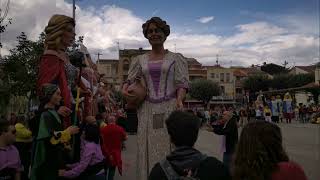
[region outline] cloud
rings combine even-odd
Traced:
[[[214,16],[208,16],[206,17],[202,17],[197,20],[199,22],[204,24],[209,22],[213,20],[214,20]]]
[[[285,24],[282,26],[271,21],[259,21],[235,26],[236,30],[234,34],[226,36],[211,33],[203,34],[197,33],[197,29],[193,27],[189,30],[181,27],[181,31],[172,31],[165,44],[165,48],[170,50],[179,52],[186,56],[195,58],[205,65],[211,65],[215,64],[217,54],[219,54],[219,62],[223,65],[239,65],[248,66],[252,64],[260,64],[265,61],[280,64],[285,60],[289,61],[291,64],[304,65],[315,62],[319,55],[319,37],[309,33],[307,29],[300,28],[299,31],[294,31]],[[146,19],[138,16],[128,9],[112,5],[106,5],[101,7],[77,7],[76,14],[76,33],[84,37],[84,42],[93,57],[99,52],[103,54],[101,58],[118,58],[118,41],[120,49],[139,48],[150,49],[149,43],[143,36],[141,26]],[[3,54],[8,54],[10,49],[16,45],[16,38],[23,30],[32,40],[36,40],[45,27],[50,17],[56,13],[72,16],[72,5],[62,0],[51,1],[43,0],[20,0],[18,1],[11,1],[10,11],[8,17],[12,17],[14,23],[8,26],[7,30],[2,36],[2,42],[4,43]],[[300,20],[297,24],[301,25]]]

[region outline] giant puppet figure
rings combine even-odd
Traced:
[[[291,96],[288,91],[284,96],[283,105],[283,115],[286,120],[287,123],[291,123],[291,120],[293,115],[292,100]]]
[[[256,100],[255,103],[256,109],[262,107],[263,109],[264,105],[264,97],[261,91],[260,91],[259,95],[258,95]]]
[[[277,100],[274,95],[273,97],[272,95],[271,99],[270,108],[271,106],[272,116],[272,121],[275,123],[279,123],[279,119],[280,111],[281,104]]]
[[[188,64],[181,54],[171,52],[164,49],[164,43],[170,33],[170,26],[159,17],[153,17],[142,25],[143,33],[148,40],[152,48],[151,51],[133,58],[129,69],[127,81],[124,83],[122,91],[125,97],[130,100],[133,100],[132,96],[139,97],[134,99],[142,100],[140,106],[137,106],[138,124],[137,145],[138,143],[137,158],[137,179],[142,180],[147,180],[153,166],[173,150],[166,128],[165,121],[171,112],[177,109],[183,109],[183,103],[187,91],[189,87]],[[133,101],[129,103],[134,105]]]
[[[95,115],[97,112],[97,108],[95,94],[97,93],[98,87],[98,78],[99,78],[97,74],[94,70],[93,68],[95,64],[93,62],[91,59],[91,57],[86,47],[82,44],[80,44],[80,51],[84,53],[85,57],[85,61],[86,67],[83,69],[81,74],[82,78],[82,82],[85,84],[86,88],[90,90],[92,92],[89,94],[85,95],[84,104],[84,110],[83,115],[84,117],[89,116],[95,116]]]
[[[61,98],[61,92],[57,85],[51,84],[43,84],[40,91],[42,92],[40,96],[40,100],[43,105],[44,103],[44,109],[41,115],[39,122],[39,127],[37,131],[38,132],[34,141],[35,144],[33,161],[32,166],[30,180],[40,180],[44,179],[49,180],[58,180],[58,170],[64,167],[64,157],[66,153],[70,150],[70,144],[71,136],[79,132],[79,128],[75,126],[70,126],[67,128],[63,128],[63,124],[57,111],[56,112],[56,107],[60,105]]]
[[[40,61],[37,85],[38,94],[41,96],[41,88],[44,84],[49,83],[57,85],[61,91],[63,102],[62,106],[63,106],[70,110],[73,98],[71,93],[71,89],[75,84],[75,80],[77,76],[77,68],[70,63],[68,55],[66,53],[67,48],[73,44],[75,37],[75,22],[73,18],[63,15],[53,15],[50,19],[45,29],[46,38],[45,39],[45,49],[44,53],[41,57]],[[71,125],[70,118],[66,117],[63,122],[65,128]]]

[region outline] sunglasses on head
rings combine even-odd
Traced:
[[[148,29],[147,33],[150,34],[154,32],[154,33],[158,33],[163,31],[159,28],[154,28],[156,29]]]

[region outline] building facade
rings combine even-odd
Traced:
[[[233,69],[229,68],[225,68],[220,66],[221,65],[216,65],[214,66],[206,66],[207,72],[207,79],[219,83],[221,90],[221,95],[223,100],[234,100],[235,98],[235,81],[234,76]],[[213,97],[213,99],[216,98],[222,98],[220,97]]]
[[[192,81],[196,79],[207,79],[207,70],[206,68],[202,66],[202,64],[195,59],[193,58],[186,58],[186,59],[188,63],[189,80]]]
[[[128,76],[129,67],[133,58],[139,55],[145,54],[146,53],[150,51],[151,50],[145,50],[141,48],[137,49],[129,49],[119,50],[119,57],[118,72],[118,76],[119,82],[123,83],[127,78]]]
[[[121,83],[119,80],[118,76],[118,72],[119,60],[111,59],[99,59],[97,62],[97,66],[99,74],[103,75],[101,81],[108,84],[112,85],[118,89]]]

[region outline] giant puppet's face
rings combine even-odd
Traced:
[[[149,41],[150,44],[153,45],[161,45],[165,42],[166,38],[166,36],[164,32],[163,32],[161,28],[157,27],[158,26],[154,23],[150,23],[150,24],[147,31],[147,37]]]
[[[292,99],[290,94],[288,93],[286,93],[284,97],[284,100],[287,100]]]
[[[74,43],[75,39],[75,29],[73,25],[71,23],[65,30],[63,33],[62,41],[64,46],[67,47],[69,47]]]
[[[56,106],[58,106],[60,104],[62,97],[61,96],[61,92],[59,88],[58,88],[52,96],[50,100],[50,102]]]

